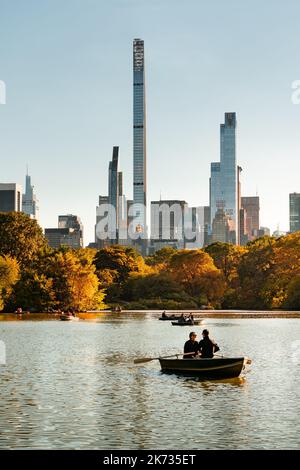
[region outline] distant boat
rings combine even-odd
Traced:
[[[66,315],[64,314],[60,316],[60,320],[63,321],[78,321],[80,320],[79,317],[76,317],[72,315]]]
[[[168,359],[158,358],[161,366],[162,372],[169,373],[173,373],[183,375],[190,375],[203,378],[214,379],[231,378],[238,377],[248,364],[252,363],[247,357],[238,357],[236,358],[221,358],[203,359],[199,358],[187,359]]]
[[[116,307],[112,307],[111,310],[112,312],[117,313],[121,313],[122,311],[121,307],[119,306],[114,306]]]
[[[167,321],[176,320],[180,318],[180,316],[178,315],[171,314],[173,315],[167,315],[159,317],[159,320],[163,321]]]

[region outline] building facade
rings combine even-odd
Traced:
[[[136,213],[135,217],[136,231],[141,233],[144,239],[147,237],[147,176],[146,165],[147,161],[146,156],[146,110],[145,87],[145,68],[144,45],[144,41],[140,39],[135,39],[133,43],[133,197]]]
[[[247,242],[257,238],[257,234],[260,226],[259,213],[260,215],[260,205],[258,196],[251,197],[241,197],[241,206],[244,211],[244,233],[247,238]]]
[[[289,196],[289,214],[290,228],[290,232],[293,233],[300,230],[300,193],[291,193]]]
[[[0,183],[0,212],[22,212],[22,186],[18,184],[14,183]]]
[[[169,246],[176,249],[181,249],[185,248],[185,215],[187,208],[187,204],[185,201],[177,200],[161,200],[159,201],[151,201],[151,228],[150,251],[152,253],[164,247]]]
[[[65,215],[60,215],[58,219],[58,228],[45,228],[45,236],[50,246],[55,249],[65,246],[75,249],[83,248],[83,226],[81,220],[78,216],[71,214]]]

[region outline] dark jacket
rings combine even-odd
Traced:
[[[213,357],[215,352],[219,351],[220,348],[218,346],[215,342],[208,337],[206,337],[200,341],[198,346],[199,350],[199,352],[202,358],[211,358]]]
[[[184,353],[189,353],[193,352],[196,354],[190,354],[186,356],[184,356],[184,359],[188,359],[194,357],[192,356],[196,356],[197,352],[199,349],[199,343],[196,341],[192,342],[191,340],[187,340],[184,346]]]

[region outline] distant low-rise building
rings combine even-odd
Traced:
[[[78,216],[70,214],[59,216],[58,221],[58,228],[45,228],[45,236],[50,246],[55,249],[65,246],[75,249],[82,248],[83,246],[83,226],[81,220]]]

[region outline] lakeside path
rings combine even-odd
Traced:
[[[166,310],[166,315],[173,314],[179,315],[182,314],[193,314],[195,318],[211,318],[238,319],[283,318],[296,319],[300,318],[300,311],[268,311],[226,310]],[[141,315],[157,317],[157,318],[161,316],[162,310],[124,310],[120,313],[117,313],[106,310],[104,311],[84,312],[76,314],[76,316],[83,320],[106,318],[110,317],[117,318],[123,317],[127,315],[130,316]],[[25,320],[60,320],[60,314],[46,313],[33,313],[29,314],[25,313],[21,314],[7,313],[0,313],[0,321]]]

